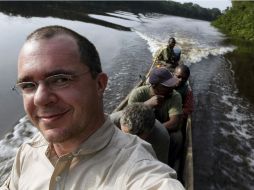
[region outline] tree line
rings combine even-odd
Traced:
[[[232,0],[232,7],[225,10],[224,14],[219,17],[218,18],[218,19],[212,22],[212,25],[219,28],[220,29],[225,33],[233,37],[241,38],[247,40],[254,41],[254,2],[248,1],[234,1]]]
[[[67,9],[74,12],[91,13],[101,13],[117,11],[125,11],[135,13],[158,13],[185,17],[210,21],[214,20],[221,15],[221,11],[217,8],[211,9],[203,8],[196,4],[190,3],[186,3],[182,4],[177,2],[171,1],[40,1],[21,1],[23,2],[15,1],[5,1],[0,3],[0,10],[7,14],[27,14],[27,16],[34,14],[38,14],[38,10],[43,11],[48,14],[54,14],[54,10],[58,8],[64,10],[62,9]]]

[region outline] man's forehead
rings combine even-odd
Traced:
[[[180,74],[184,74],[183,70],[182,69],[177,67],[174,72],[175,74],[179,74],[180,76]]]
[[[76,42],[72,38],[66,39],[61,39],[61,35],[60,38],[51,39],[47,39],[31,40],[27,42],[24,45],[20,53],[18,61],[18,75],[22,77],[28,72],[36,70],[43,70],[43,73],[51,72],[55,70],[58,70],[64,67],[66,70],[67,68],[71,69],[74,67],[82,68],[84,64],[78,65],[74,63],[80,63],[80,55],[78,50],[74,43]],[[22,70],[22,76],[20,75]],[[67,65],[65,64],[70,63]]]
[[[48,39],[32,39],[26,42],[22,48],[21,53],[23,52],[30,53],[34,53],[43,52],[47,53],[47,51],[59,51],[64,53],[71,52],[78,52],[78,47],[76,41],[70,36],[63,34],[61,34]]]

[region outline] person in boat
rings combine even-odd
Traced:
[[[163,67],[155,67],[150,74],[149,81],[149,85],[142,86],[135,89],[131,92],[128,102],[128,104],[132,104],[136,102],[142,102],[147,105],[153,108],[155,114],[155,118],[159,120],[164,126],[167,129],[170,136],[169,159],[168,164],[172,167],[178,169],[177,162],[180,153],[182,141],[182,136],[180,128],[181,124],[182,107],[182,103],[181,96],[178,92],[173,89],[179,80],[171,74],[167,68]]]
[[[181,128],[183,141],[180,156],[182,158],[180,162],[179,168],[179,172],[178,172],[180,181],[181,180],[182,182],[184,180],[182,178],[183,174],[182,172],[185,164],[184,159],[184,155],[186,136],[186,128],[188,117],[189,116],[192,114],[194,107],[193,93],[188,81],[190,75],[190,71],[188,66],[183,64],[181,64],[175,68],[174,75],[177,79],[178,77],[178,82],[176,85],[175,90],[179,92],[181,94],[182,100],[183,115],[182,116],[182,124]]]
[[[188,66],[183,64],[181,64],[175,68],[174,75],[177,79],[178,77],[178,82],[176,85],[175,90],[181,94],[183,107],[183,118],[186,122],[188,117],[193,111],[194,104],[193,95],[191,88],[188,82],[189,77],[190,75],[190,71]]]
[[[142,139],[146,141],[151,144],[157,156],[158,160],[168,165],[168,153],[170,142],[170,138],[168,133],[164,126],[157,120],[155,119],[155,115],[151,107],[145,105],[142,103],[135,103],[130,105],[129,105],[122,111],[116,112],[111,114],[110,116],[112,120],[123,132],[138,136]]]
[[[158,64],[162,65],[166,67],[172,72],[173,72],[177,65],[178,67],[181,53],[182,52],[178,49],[174,49],[176,42],[175,38],[171,37],[172,38],[169,38],[167,46],[163,49],[161,51],[155,59],[157,59],[154,61]]]
[[[25,110],[30,120],[41,131],[32,140],[23,144],[18,151],[9,177],[0,189],[5,190],[32,189],[70,189],[74,190],[89,189],[171,189],[180,190],[184,189],[180,182],[176,178],[175,171],[155,158],[154,152],[149,144],[143,142],[140,138],[130,135],[126,135],[113,124],[108,116],[103,112],[103,96],[107,83],[108,77],[102,70],[99,55],[93,44],[81,35],[67,28],[60,26],[46,26],[38,29],[30,34],[22,48],[18,58],[18,78],[15,88],[22,95]]]

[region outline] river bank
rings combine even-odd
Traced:
[[[241,39],[243,39],[254,42],[254,23],[253,21],[254,15],[253,11],[254,7],[254,2],[252,1],[238,1],[232,0],[232,7],[225,10],[223,14],[216,19],[216,20],[212,22],[213,26],[214,26],[220,29],[221,31],[234,38]]]

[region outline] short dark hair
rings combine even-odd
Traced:
[[[122,115],[120,119],[120,124],[122,125],[126,125],[128,128],[130,133],[132,134],[139,135],[145,132],[146,133],[152,132],[151,131],[154,126],[155,122],[155,115],[151,107],[145,105],[142,103],[135,103],[127,106],[123,111]]]
[[[97,74],[102,72],[101,64],[100,60],[99,55],[95,47],[88,39],[74,31],[65,27],[61,26],[53,25],[55,26],[48,26],[40,28],[31,33],[26,39],[26,43],[33,40],[48,39],[54,38],[53,37],[58,35],[65,34],[71,36],[76,42],[78,46],[80,55],[81,62],[88,66],[89,70],[90,69],[91,73],[94,78],[98,75]]]
[[[171,37],[170,37],[168,41],[168,43],[172,43],[170,42],[176,43],[176,42],[175,38]]]
[[[183,64],[178,65],[175,69],[180,69],[183,73],[187,74],[186,75],[188,79],[190,75],[190,70],[188,66]]]

